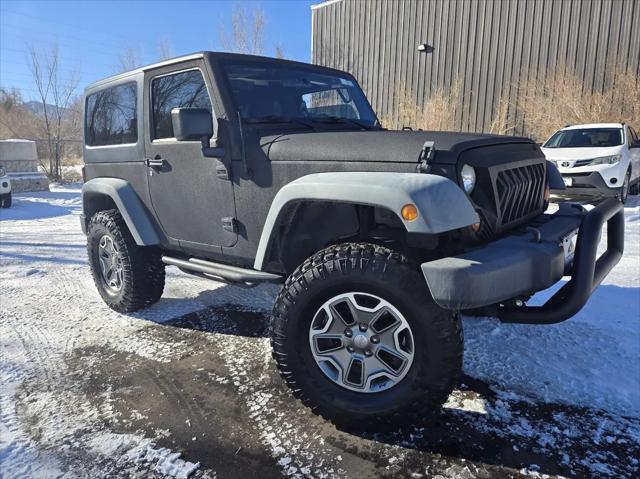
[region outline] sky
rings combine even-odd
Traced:
[[[267,54],[273,56],[275,46],[280,43],[287,58],[302,61],[310,61],[311,5],[321,2],[305,0],[228,1],[224,0],[168,1],[136,0],[86,1],[66,0],[34,1],[0,0],[0,86],[7,88],[20,88],[25,100],[36,99],[37,94],[29,67],[28,49],[31,44],[38,50],[47,50],[57,43],[60,56],[61,72],[62,76],[77,75],[80,92],[88,84],[117,72],[119,59],[128,48],[138,51],[146,64],[158,60],[160,43],[168,44],[176,55],[205,50],[223,50],[219,32],[228,24],[234,8],[242,7],[247,14],[257,7],[265,13]]]

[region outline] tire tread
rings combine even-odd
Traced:
[[[100,211],[93,215],[88,226],[88,242],[87,246],[92,275],[99,292],[108,306],[119,312],[132,312],[145,308],[158,301],[162,295],[165,283],[165,267],[161,260],[160,250],[155,247],[141,247],[136,244],[121,215],[116,209]],[[123,255],[123,291],[119,298],[108,294],[102,285],[102,281],[98,266],[94,265],[91,248],[93,230],[99,225],[110,233]]]
[[[343,275],[352,274],[385,276],[386,280],[410,291],[424,290],[416,285],[424,285],[424,280],[418,275],[405,256],[382,246],[366,243],[344,243],[323,249],[306,260],[287,278],[277,298],[273,309],[271,331],[272,354],[281,375],[295,396],[306,406],[326,419],[345,427],[362,428],[362,418],[357,418],[332,410],[316,399],[314,392],[300,388],[295,376],[305,373],[296,361],[290,361],[284,346],[289,339],[285,333],[287,321],[296,320],[288,317],[288,311],[295,303],[298,297],[310,288],[310,283],[327,279],[334,271]],[[368,426],[378,430],[393,429],[428,417],[438,410],[458,383],[461,372],[463,349],[463,333],[458,314],[435,307],[425,285],[426,292],[418,301],[423,301],[440,313],[428,318],[432,325],[430,331],[438,331],[439,341],[443,344],[445,369],[437,374],[437,380],[431,382],[421,377],[417,380],[416,393],[410,402],[402,405],[388,415],[366,418]],[[318,383],[316,391],[324,390]]]

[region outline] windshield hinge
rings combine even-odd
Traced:
[[[435,153],[435,141],[426,141],[423,145],[419,158],[419,163],[418,168],[419,172],[426,173],[429,169],[429,163],[433,160]]]

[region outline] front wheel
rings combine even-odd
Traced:
[[[640,192],[640,178],[637,178],[634,184],[629,186],[629,194],[632,195],[638,195]]]
[[[0,195],[0,207],[3,208],[7,208],[11,207],[12,203],[12,193],[10,192],[3,195]]]
[[[463,343],[461,326],[457,314],[439,307],[432,300],[425,282],[414,266],[410,266],[405,257],[386,248],[369,244],[342,244],[325,249],[307,260],[288,278],[274,306],[272,343],[274,356],[281,374],[296,395],[306,405],[343,427],[376,430],[396,428],[403,425],[414,424],[437,411],[457,384],[462,364]]]
[[[627,171],[624,178],[623,183],[620,194],[620,200],[624,205],[627,201],[628,197],[630,188],[630,171]]]

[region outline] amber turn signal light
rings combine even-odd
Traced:
[[[418,212],[417,207],[413,204],[407,204],[402,207],[401,211],[401,215],[404,220],[409,221],[414,221],[418,216]]]
[[[480,230],[481,226],[481,223],[479,222],[471,225],[471,229],[476,233]]]
[[[550,189],[548,185],[545,187],[544,194],[544,201],[547,202],[549,201],[550,197]]]

